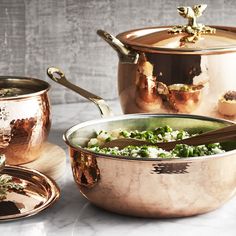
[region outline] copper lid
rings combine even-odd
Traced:
[[[53,180],[41,173],[35,170],[26,168],[19,166],[5,166],[5,168],[1,171],[0,180],[1,187],[0,190],[2,190],[0,196],[0,222],[5,221],[16,220],[21,218],[25,218],[37,214],[53,205],[58,199],[60,195],[60,190],[57,185]]]
[[[183,38],[186,34],[180,33],[182,34],[174,35],[167,33],[172,27],[162,27],[146,28],[129,31],[120,34],[116,37],[125,44],[140,51],[159,51],[165,53],[165,52],[182,53],[193,53],[208,54],[221,53],[232,51],[236,51],[236,28],[232,27],[226,27],[214,26],[216,29],[216,33],[211,35],[202,35],[198,41],[194,43],[185,43],[181,42],[181,38]]]
[[[195,21],[202,13],[206,9],[206,5],[202,4],[203,5],[196,5],[192,7],[179,7],[178,11],[181,16],[188,19],[188,24],[186,25],[169,26],[146,28],[138,29],[125,32],[116,36],[123,43],[137,50],[144,51],[150,51],[154,52],[156,51],[164,53],[205,54],[216,54],[234,51],[236,51],[236,27],[214,26],[206,26]]]

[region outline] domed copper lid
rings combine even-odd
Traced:
[[[146,28],[131,30],[117,35],[117,38],[123,43],[137,50],[144,51],[150,51],[154,52],[156,51],[164,53],[205,54],[216,54],[236,51],[236,27],[214,26],[207,26],[197,23],[196,19],[201,16],[203,11],[206,9],[207,5],[201,4],[203,5],[196,5],[192,7],[178,7],[178,11],[181,16],[188,19],[188,24],[186,25],[169,26]]]

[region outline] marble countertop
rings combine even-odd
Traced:
[[[65,175],[61,177],[58,183],[61,189],[61,198],[55,205],[35,216],[22,220],[0,223],[0,236],[9,236],[14,235],[21,236],[25,235],[42,236],[79,235],[88,236],[92,235],[96,236],[109,235],[115,236],[122,235],[165,235],[163,236],[172,235],[190,236],[201,235],[213,235],[236,236],[236,197],[231,200],[219,209],[213,212],[193,217],[174,219],[147,219],[123,216],[111,213],[98,208],[89,203],[80,193],[73,179],[70,167],[69,161],[67,161],[66,171]],[[52,108],[52,116],[53,122],[49,140],[51,142],[61,146],[67,151],[67,149],[62,139],[62,135],[65,130],[75,124],[83,121],[100,118],[99,113],[94,105],[86,102],[86,103],[63,105],[54,105]],[[108,103],[113,109],[115,114],[121,114],[119,104],[117,101]]]

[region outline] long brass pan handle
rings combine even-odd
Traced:
[[[73,91],[79,94],[83,97],[93,102],[98,108],[100,112],[102,117],[108,117],[113,115],[111,108],[110,108],[104,100],[104,99],[94,94],[87,91],[88,90],[83,89],[78,86],[73,84],[66,79],[65,75],[59,68],[53,67],[49,67],[47,70],[47,74],[49,77],[51,79],[56,82]]]

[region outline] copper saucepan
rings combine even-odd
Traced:
[[[41,153],[44,141],[47,139],[50,128],[51,121],[50,120],[50,107],[48,93],[50,86],[47,82],[37,79],[24,77],[10,76],[0,76],[0,154],[5,154],[7,164],[16,165],[26,163],[37,159]]]
[[[184,113],[204,115],[219,117],[235,120],[236,110],[236,82],[235,78],[236,72],[236,27],[214,26],[206,26],[202,24],[198,24],[197,19],[203,12],[206,8],[205,4],[189,7],[179,7],[178,11],[181,16],[188,19],[188,25],[153,27],[131,30],[119,34],[115,37],[103,30],[98,30],[97,33],[101,37],[115,49],[119,56],[118,75],[118,87],[121,106],[124,113],[154,112],[157,113]],[[234,96],[222,98],[227,93],[232,93]]]
[[[175,129],[183,129],[191,132],[195,132],[200,130],[207,131],[223,127],[232,124],[232,122],[220,119],[194,115],[168,114],[135,114],[133,115],[126,115],[85,122],[74,126],[66,131],[64,135],[64,140],[68,144],[69,148],[71,163],[74,179],[79,187],[81,193],[92,203],[107,210],[123,214],[144,217],[179,217],[195,215],[211,211],[222,205],[234,195],[236,191],[236,149],[236,142],[225,143],[226,153],[216,155],[187,158],[171,159],[151,159],[146,158],[138,159],[126,157],[119,157],[108,155],[94,153],[83,148],[91,137],[97,132],[101,130],[112,130],[118,128],[129,130],[137,129],[140,130],[153,129],[159,126],[169,125]],[[110,110],[103,99],[76,86],[67,81],[64,74],[58,68],[48,68],[48,76],[55,81],[73,90],[96,104],[101,112],[102,116],[111,115]]]

